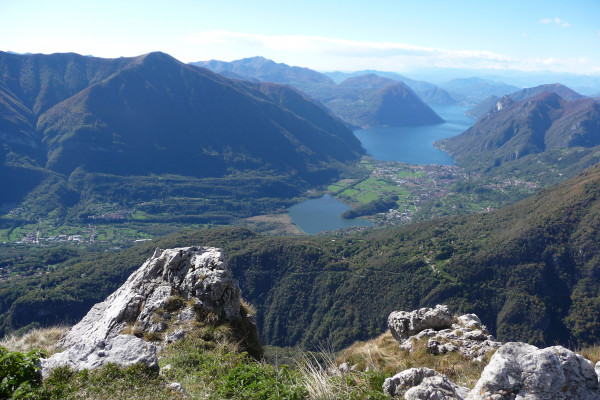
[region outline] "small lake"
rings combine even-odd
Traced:
[[[372,222],[360,219],[343,219],[339,216],[344,212],[351,208],[345,204],[327,194],[317,199],[310,199],[289,208],[288,213],[294,223],[306,234],[315,234],[323,231],[362,226],[373,226]]]
[[[433,146],[434,141],[457,135],[473,125],[474,120],[464,115],[468,107],[456,106],[431,106],[446,122],[441,124],[415,127],[397,127],[379,128],[367,130],[358,130],[353,133],[360,139],[363,146],[374,159],[386,161],[395,161],[419,165],[435,164],[448,165],[455,165],[454,160],[447,154]],[[358,219],[347,220],[340,218],[341,214],[351,207],[328,195],[320,198],[307,200],[288,208],[288,214],[294,223],[306,234],[314,234],[327,230],[333,230],[358,226],[373,226],[370,221]]]
[[[468,107],[458,106],[432,106],[430,107],[447,122],[441,124],[413,127],[396,127],[378,128],[366,130],[358,130],[354,132],[367,152],[377,160],[402,162],[410,164],[423,165],[432,164],[455,165],[454,160],[446,153],[434,147],[432,142],[459,134],[473,125],[474,120],[464,115]]]

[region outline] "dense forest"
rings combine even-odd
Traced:
[[[434,220],[398,228],[343,235],[323,235],[312,237],[274,237],[257,234],[243,228],[224,228],[182,232],[115,253],[73,252],[68,259],[59,257],[62,248],[39,250],[24,258],[9,255],[0,262],[45,269],[42,276],[7,280],[0,285],[1,334],[27,327],[77,321],[94,303],[102,300],[151,254],[152,249],[193,245],[210,245],[224,248],[246,299],[257,307],[259,329],[266,344],[312,348],[327,342],[339,348],[384,331],[386,318],[390,311],[446,303],[456,312],[475,312],[502,341],[517,340],[539,344],[587,345],[596,343],[600,324],[599,259],[600,169],[598,165],[562,184],[495,212]]]

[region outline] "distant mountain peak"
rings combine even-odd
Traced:
[[[156,51],[144,54],[135,58],[136,62],[157,62],[164,63],[164,62],[181,64],[185,65],[173,57],[163,52]]]
[[[444,121],[406,85],[399,80],[386,78],[369,71],[359,76],[351,77],[336,85],[332,79],[325,75],[307,68],[291,66],[274,62],[263,57],[253,57],[231,62],[213,61],[190,63],[193,65],[208,68],[219,74],[237,79],[253,79],[263,82],[273,82],[292,86],[318,100],[349,125],[357,127],[424,125],[439,123]]]
[[[516,92],[510,94],[511,99],[518,101],[531,97],[535,96],[542,93],[553,93],[559,96],[565,100],[575,100],[584,98],[586,97],[582,95],[569,88],[566,86],[559,83],[555,83],[553,84],[545,84],[530,88],[526,88]]]

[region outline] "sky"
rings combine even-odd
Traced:
[[[373,69],[403,73],[426,68],[463,68],[491,70],[550,71],[600,75],[600,0],[501,0],[372,0],[368,1],[340,0],[299,0],[291,2],[284,0],[171,0],[167,1],[107,0],[0,0],[0,50],[22,53],[41,53],[70,52],[101,57],[137,56],[152,51],[163,51],[184,62],[215,59],[228,61],[259,55],[282,63],[307,67],[321,71],[350,71]]]

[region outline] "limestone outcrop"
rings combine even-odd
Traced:
[[[388,325],[394,338],[399,341],[404,340],[426,329],[440,330],[452,327],[453,316],[446,305],[438,305],[434,308],[423,308],[411,312],[403,311],[395,311],[390,314],[388,318]]]
[[[500,347],[501,343],[497,342],[475,314],[467,314],[454,318],[446,305],[438,305],[434,308],[423,308],[411,312],[401,311],[392,312],[388,318],[388,325],[393,335],[400,343],[400,348],[411,351],[414,342],[428,337],[427,347],[428,351],[436,355],[454,351],[458,351],[467,357],[480,362],[486,354]]]
[[[425,399],[463,399],[468,392],[468,388],[459,386],[451,382],[446,376],[426,367],[411,368],[401,372],[392,377],[385,380],[383,386],[383,392],[391,396],[399,396],[404,394],[404,398],[408,400]]]
[[[439,330],[429,327],[423,329],[415,328],[428,325],[422,322],[427,319],[440,321],[439,314],[446,315],[447,307],[438,305],[433,309],[422,309],[411,312],[393,312],[388,320],[391,329],[396,331],[401,343],[400,347],[410,350],[414,341],[428,337],[427,350],[435,354],[440,354],[450,351],[459,351],[475,361],[480,361],[487,352],[497,349],[472,390],[456,385],[445,376],[428,368],[413,368],[405,370],[386,380],[383,385],[383,392],[391,396],[402,396],[408,400],[532,400],[561,399],[600,400],[600,385],[599,381],[600,361],[595,367],[589,360],[561,346],[555,346],[542,349],[523,343],[507,343],[503,345],[493,340],[477,316],[472,313],[455,318],[449,327],[443,327]],[[412,336],[406,337],[406,332],[410,332]]]
[[[469,400],[492,399],[498,400],[521,399],[535,400],[550,399],[600,399],[600,387],[594,365],[587,359],[561,346],[555,346],[542,349],[523,343],[506,343],[495,353],[476,384],[465,398]]]
[[[93,306],[86,316],[63,337],[58,346],[67,349],[42,361],[42,374],[46,375],[57,366],[66,365],[76,370],[98,367],[108,363],[114,363],[125,366],[141,363],[158,368],[156,353],[159,346],[183,338],[193,321],[201,319],[223,319],[233,322],[240,320],[240,308],[241,292],[220,249],[208,247],[188,247],[163,250],[156,249],[153,255],[116,291],[104,301]]]

